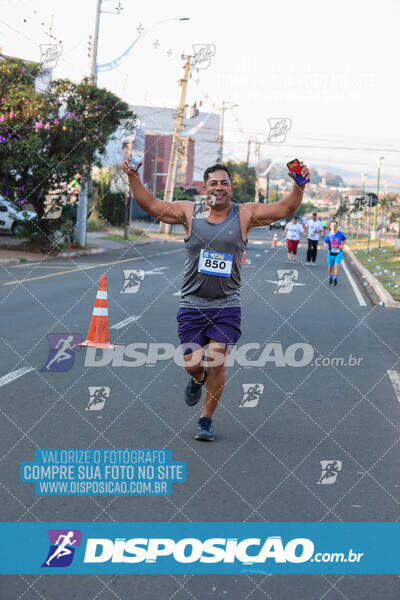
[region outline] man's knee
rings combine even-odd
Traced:
[[[185,361],[184,367],[185,365],[185,370],[191,375],[195,377],[197,376],[195,375],[200,375],[204,370],[204,364],[198,363],[186,363]]]

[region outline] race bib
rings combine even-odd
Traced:
[[[215,275],[219,276],[230,277],[232,268],[233,254],[225,253],[220,253],[208,250],[202,249],[200,253],[198,272],[204,273],[210,275]]]
[[[340,248],[332,247],[330,251],[331,254],[338,254],[340,252]]]

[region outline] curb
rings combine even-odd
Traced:
[[[383,303],[385,306],[393,308],[400,308],[400,302],[394,300],[390,294],[375,277],[371,274],[367,268],[363,266],[351,250],[345,246],[345,252],[353,262],[352,266],[362,281],[363,280],[367,281],[369,285],[372,289],[374,294],[371,294],[366,286],[366,290],[371,300],[375,304],[379,304]],[[378,303],[376,302],[376,298],[378,299]]]

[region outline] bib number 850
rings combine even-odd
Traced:
[[[206,259],[204,265],[209,268],[213,268],[217,269],[219,267],[220,269],[224,269],[226,266],[226,262],[222,261],[220,262],[216,260]]]

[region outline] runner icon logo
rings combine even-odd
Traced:
[[[80,546],[82,538],[82,534],[80,530],[52,529],[47,531],[50,542],[50,547],[47,557],[41,567],[67,567],[72,563],[75,551],[75,548]]]
[[[298,278],[298,270],[277,270],[278,280],[276,290],[275,288],[274,293],[288,293],[292,292],[295,282]]]
[[[215,196],[211,195],[194,195],[194,201],[193,218],[202,218],[207,219],[211,212],[211,207],[215,202]]]
[[[56,333],[54,334],[49,334],[46,336],[49,342],[50,346],[48,358],[41,372],[65,372],[71,369],[73,365],[76,351],[80,351],[82,339],[81,335],[77,333]]]
[[[244,395],[239,407],[255,407],[258,405],[260,398],[263,393],[264,389],[264,384],[242,384]]]
[[[321,474],[320,478],[316,484],[329,484],[327,485],[333,484],[336,482],[338,474],[342,468],[342,461],[336,460],[320,460],[321,468]]]
[[[124,285],[120,293],[136,293],[139,291],[141,282],[144,280],[145,274],[145,270],[123,270],[125,280]]]
[[[215,54],[216,50],[216,46],[212,44],[194,44],[192,45],[194,52],[194,54],[191,65],[191,68],[201,69],[205,69],[209,67],[212,58]]]
[[[287,133],[291,128],[291,119],[287,118],[272,118],[268,120],[270,130],[266,141],[270,143],[282,143],[286,140]]]
[[[138,118],[129,118],[127,119],[121,119],[119,123],[119,138],[121,142],[125,142],[134,141],[136,137],[137,130],[141,128],[142,124],[141,120]]]
[[[39,45],[41,52],[41,56],[40,63],[47,69],[52,69],[56,67],[58,60],[62,53],[63,48],[61,44],[41,44]]]
[[[108,399],[110,395],[110,388],[106,386],[88,386],[89,396],[89,401],[87,406],[85,410],[102,410],[104,407],[106,399]]]

